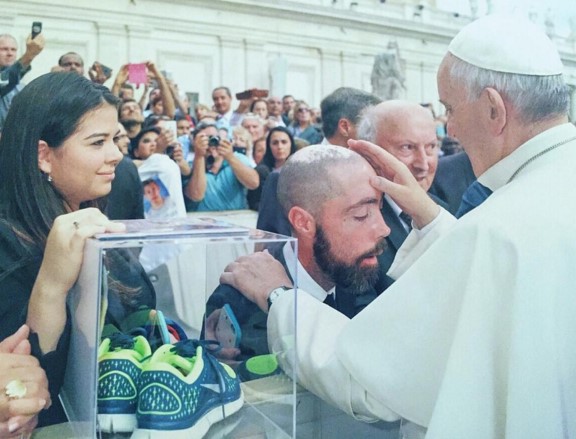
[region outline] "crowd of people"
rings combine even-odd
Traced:
[[[263,314],[263,354],[280,346],[283,353],[294,348],[283,334],[297,334],[297,355],[278,358],[302,385],[358,420],[407,420],[403,435],[418,438],[571,437],[576,434],[576,362],[573,325],[574,301],[569,291],[576,238],[571,218],[576,206],[563,194],[574,182],[576,129],[568,120],[569,100],[560,57],[552,42],[532,24],[488,16],[469,24],[453,39],[438,71],[438,90],[447,115],[437,118],[429,105],[399,100],[384,101],[364,91],[342,86],[323,98],[319,114],[303,100],[251,93],[232,109],[232,93],[226,86],[213,89],[211,105],[198,104],[192,112],[186,98],[152,61],[144,63],[147,78],[141,100],[135,101],[130,64],[121,67],[109,88],[103,85],[113,77],[105,66],[94,62],[85,79],[84,62],[79,53],[64,53],[53,70],[23,87],[21,80],[46,43],[42,34],[27,38],[26,51],[18,60],[15,38],[0,34],[0,200],[0,317],[0,390],[0,437],[19,437],[42,425],[66,421],[57,397],[63,379],[71,329],[66,297],[79,275],[84,244],[93,234],[120,231],[125,227],[112,219],[177,218],[194,211],[257,209],[258,228],[299,238],[298,255],[286,247],[243,257],[228,266],[210,303],[216,315],[223,303],[237,303],[237,315]],[[157,297],[144,269],[130,253],[118,248],[105,256],[111,282],[105,323],[118,324],[135,310],[154,310]],[[549,241],[554,251],[545,262],[538,258],[536,232],[553,220]],[[299,296],[296,302],[289,263],[298,262]],[[222,352],[230,361],[243,352]]]

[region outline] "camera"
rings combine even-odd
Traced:
[[[234,146],[233,147],[233,151],[236,152],[246,155],[247,148],[246,147]]]
[[[220,143],[220,137],[216,135],[213,135],[209,137],[208,144],[209,147],[218,147]]]

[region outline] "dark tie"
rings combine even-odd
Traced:
[[[486,200],[492,193],[492,191],[477,181],[475,181],[467,188],[462,197],[461,203],[457,212],[456,213],[456,217],[459,218],[463,216],[472,210]]]
[[[399,217],[407,226],[409,231],[413,230],[412,229],[412,217],[403,211],[399,213]]]
[[[334,298],[334,294],[332,293],[333,294],[328,294],[325,300],[324,299],[324,303],[331,307],[336,309],[336,303]]]

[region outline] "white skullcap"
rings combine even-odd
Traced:
[[[542,30],[526,18],[517,16],[488,15],[474,21],[466,26],[457,34],[449,45],[448,50],[451,54],[472,65],[489,70],[507,73],[543,76],[558,75],[563,73],[563,66],[558,52],[554,44]]]

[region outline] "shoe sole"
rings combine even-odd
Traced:
[[[106,433],[130,433],[134,431],[137,427],[137,422],[135,414],[98,414],[98,424],[101,432]]]
[[[214,408],[208,412],[195,424],[188,429],[176,430],[135,429],[130,439],[163,439],[167,437],[171,439],[179,439],[202,438],[208,431],[212,425],[217,423],[237,412],[241,409],[244,403],[243,393],[240,398],[232,402]],[[226,414],[226,416],[223,415],[223,410]]]

